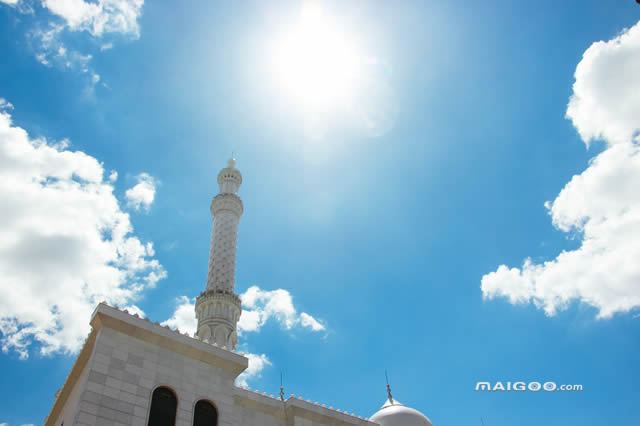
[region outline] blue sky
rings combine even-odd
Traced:
[[[243,378],[250,387],[277,395],[282,371],[287,392],[369,418],[385,400],[385,368],[396,399],[425,413],[435,425],[538,425],[640,425],[638,378],[640,374],[640,219],[638,131],[640,127],[640,8],[633,0],[551,2],[313,2],[148,2],[127,0],[110,9],[109,2],[0,0],[0,247],[1,425],[39,424],[44,420],[86,334],[91,311],[101,299],[187,331],[193,326],[190,303],[205,287],[211,228],[210,200],[217,192],[216,175],[233,152],[245,180],[239,192],[245,207],[239,229],[236,286],[245,306],[240,350],[252,354],[252,371]],[[476,381],[517,381],[583,385],[583,392],[475,392]],[[319,34],[304,20],[320,18]]]

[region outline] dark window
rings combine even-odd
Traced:
[[[153,393],[149,417],[148,426],[174,426],[175,422],[177,405],[177,399],[174,393],[169,389],[165,387],[158,387]]]
[[[208,401],[201,400],[196,403],[194,413],[194,426],[217,426],[217,418],[218,416],[216,408]]]

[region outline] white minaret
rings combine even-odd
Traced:
[[[217,344],[218,346],[234,349],[237,344],[237,337],[236,326],[241,313],[241,303],[239,298],[234,292],[235,268],[238,223],[243,211],[243,204],[237,193],[242,181],[242,175],[235,167],[235,159],[228,160],[228,166],[220,171],[217,180],[221,192],[213,198],[211,205],[211,211],[213,218],[213,227],[206,290],[196,300],[195,309],[198,322],[197,335],[203,341]]]

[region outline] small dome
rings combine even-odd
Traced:
[[[382,426],[434,426],[425,415],[414,409],[403,405],[392,398],[388,398],[380,410],[370,417],[370,420],[379,424]]]

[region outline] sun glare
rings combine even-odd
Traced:
[[[353,42],[326,17],[321,4],[317,1],[306,1],[302,6],[299,22],[276,43],[272,66],[277,80],[283,90],[305,106],[317,108],[329,108],[341,102],[346,102],[354,93],[359,71],[359,59]]]

